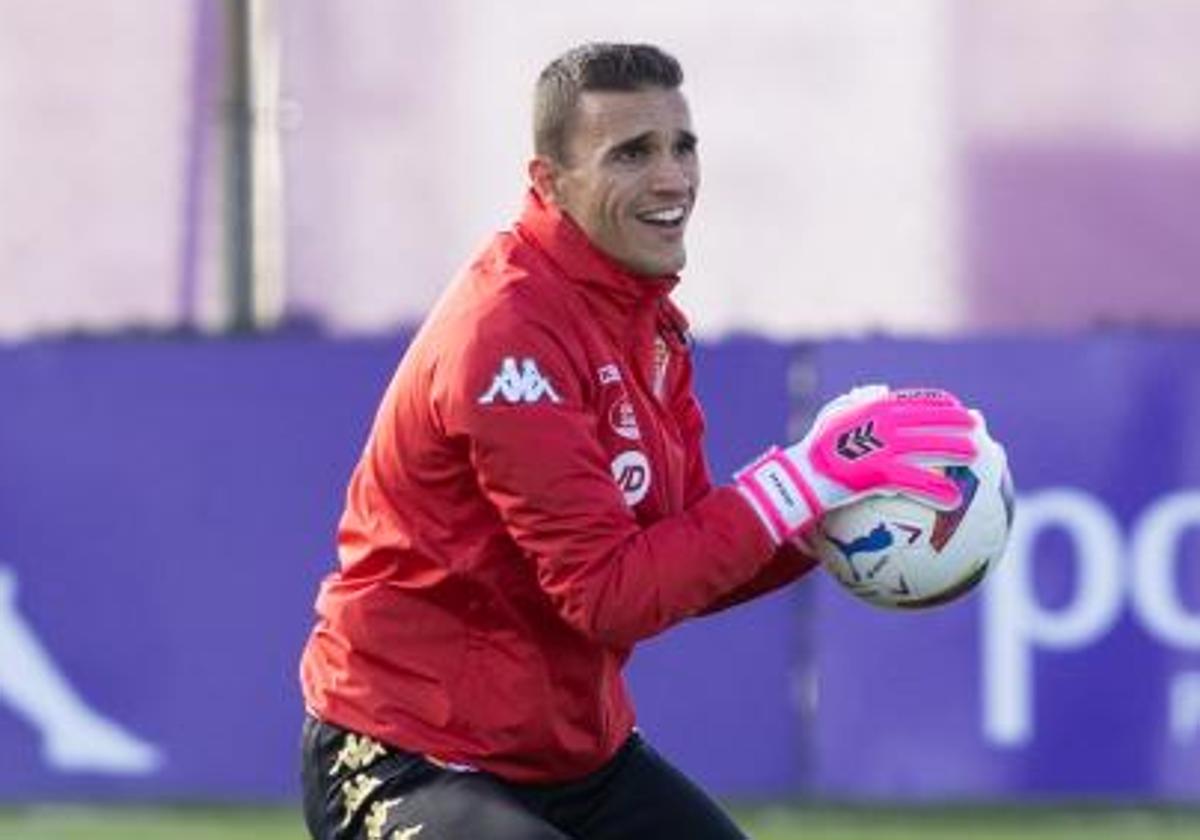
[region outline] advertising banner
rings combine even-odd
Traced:
[[[0,352],[0,799],[108,798],[251,799],[294,797],[302,708],[295,676],[318,579],[332,562],[333,531],[347,477],[400,347],[394,342],[336,344],[274,339],[260,342],[116,341],[33,344]]]
[[[0,801],[85,798],[255,800],[296,798],[301,704],[296,673],[319,578],[332,567],[334,531],[347,481],[379,398],[406,342],[401,337],[348,343],[306,338],[253,341],[118,341],[33,344],[0,351]],[[801,731],[787,698],[789,663],[797,656],[795,590],[666,634],[640,649],[630,669],[643,727],[657,746],[716,789],[737,793],[789,792],[797,786]],[[783,382],[791,354],[785,347],[747,339],[703,349],[699,389],[713,396],[713,467],[724,476],[783,434],[789,408]]]
[[[948,386],[985,412],[994,435],[1007,445],[1020,497],[1010,552],[981,589],[962,601],[925,613],[892,613],[856,601],[822,572],[755,603],[673,629],[639,647],[629,668],[641,726],[659,749],[720,796],[802,795],[902,800],[1086,797],[1195,801],[1200,795],[1200,461],[1200,337],[1111,334],[1083,338],[914,342],[875,340],[792,347],[747,338],[698,347],[698,389],[707,408],[712,469],[718,481],[768,446],[800,431],[823,399],[867,381]],[[258,341],[120,341],[31,344],[0,351],[0,801],[88,799],[279,800],[295,798],[301,702],[295,673],[318,580],[330,567],[342,495],[377,400],[401,353],[403,338],[340,342],[299,336]]]
[[[956,344],[892,341],[826,343],[819,351],[820,398],[864,381],[947,386],[984,411],[993,434],[1007,446],[1019,496],[1014,531],[1007,556],[980,590],[964,601],[927,613],[886,612],[860,603],[827,581],[819,589],[813,690],[817,709],[814,791],[832,796],[907,799],[1008,796],[1193,800],[1200,798],[1200,379],[1200,339],[1184,335],[1111,334],[1084,338],[985,340]]]

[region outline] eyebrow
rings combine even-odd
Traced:
[[[638,150],[650,146],[653,138],[653,132],[645,132],[622,141],[610,147],[606,154],[606,157],[614,156],[626,151]]]
[[[629,150],[634,150],[648,147],[653,142],[654,132],[648,131],[613,145],[606,153],[608,157]],[[681,130],[676,139],[682,141],[690,147],[696,147],[698,140],[696,134],[688,130]]]

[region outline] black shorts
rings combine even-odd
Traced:
[[[591,775],[569,783],[550,785],[516,785],[485,773],[457,771],[441,767],[418,755],[388,748],[372,740],[309,717],[303,726],[302,775],[306,823],[314,840],[598,840],[745,840],[745,836],[714,801],[660,756],[635,732],[610,762]]]

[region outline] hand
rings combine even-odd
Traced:
[[[823,406],[807,436],[785,449],[773,448],[734,476],[737,486],[780,542],[805,530],[828,510],[876,493],[908,493],[942,508],[953,508],[961,501],[958,487],[932,465],[970,462],[977,450],[970,433],[981,421],[948,392],[935,389],[910,389],[891,391],[881,384],[857,388]]]

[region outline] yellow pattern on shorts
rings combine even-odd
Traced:
[[[368,737],[350,733],[345,736],[343,745],[328,775],[335,776],[342,767],[354,771],[360,770],[367,766],[377,758],[386,754],[386,749],[379,743]]]
[[[382,783],[379,779],[363,774],[358,774],[354,778],[343,783],[341,787],[341,792],[343,797],[345,814],[341,825],[342,829],[348,826],[354,815],[371,795]]]
[[[369,814],[363,822],[367,832],[367,840],[385,840],[383,832],[390,810],[401,802],[403,798],[397,798],[373,803]],[[395,829],[387,840],[412,840],[423,828],[423,823],[403,829]]]

